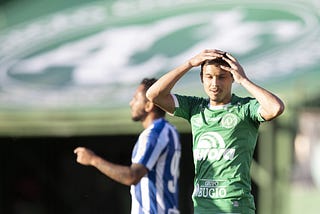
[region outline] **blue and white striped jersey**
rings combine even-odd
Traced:
[[[178,214],[178,188],[179,166],[181,151],[181,147],[178,133],[174,127],[164,119],[162,118],[154,121],[152,125],[151,125],[140,134],[139,138],[134,147],[132,155],[132,163],[138,163],[144,165],[149,171],[140,181],[138,184],[131,186],[132,205],[131,214]]]

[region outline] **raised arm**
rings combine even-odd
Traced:
[[[125,166],[112,163],[104,159],[97,155],[92,151],[83,147],[79,147],[74,150],[74,152],[77,156],[77,162],[84,165],[91,166],[95,167],[101,172],[110,178],[120,183],[128,186],[137,184],[140,180],[148,171],[146,167],[140,164],[133,164],[130,166]]]
[[[169,113],[173,113],[175,108],[173,99],[171,95],[171,91],[174,86],[179,79],[192,68],[199,66],[206,60],[211,60],[221,56],[225,53],[223,51],[210,49],[204,50],[181,65],[167,73],[160,78],[159,78],[157,82],[152,85],[147,92],[146,95],[149,100],[157,105]]]
[[[227,57],[223,57],[224,60],[227,61],[231,68],[224,66],[220,66],[225,70],[231,72],[235,81],[236,82],[242,85],[253,97],[257,99],[261,106],[259,114],[266,120],[271,120],[275,118],[281,114],[284,110],[285,106],[281,99],[269,91],[257,85],[248,79],[243,69],[239,63],[231,54],[227,53]]]

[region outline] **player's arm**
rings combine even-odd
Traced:
[[[140,180],[148,171],[146,167],[140,164],[133,164],[130,166],[125,166],[112,163],[104,159],[97,155],[92,151],[83,147],[79,147],[74,150],[74,152],[77,156],[77,162],[84,165],[91,166],[95,167],[101,172],[112,179],[120,183],[128,186],[137,184]]]
[[[261,107],[259,112],[262,117],[266,120],[271,120],[275,118],[281,114],[284,110],[285,106],[281,99],[269,91],[257,85],[248,79],[243,69],[239,63],[232,55],[228,54],[227,53],[227,57],[222,58],[229,63],[231,68],[224,66],[220,66],[225,70],[231,72],[235,81],[236,82],[242,85],[252,96],[256,98],[259,103]]]
[[[169,113],[173,113],[175,106],[174,101],[171,95],[171,91],[174,86],[180,78],[192,68],[201,65],[205,60],[209,60],[214,59],[218,57],[221,57],[224,52],[217,50],[207,49],[188,60],[184,63],[176,68],[167,73],[160,78],[159,78],[157,82],[152,85],[147,92],[146,95],[149,100],[157,105]]]

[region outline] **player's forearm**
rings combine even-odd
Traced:
[[[284,104],[281,99],[272,93],[265,89],[259,86],[247,79],[244,79],[241,83],[241,84],[251,95],[257,99],[261,106],[261,110],[260,112],[261,116],[263,116],[265,120],[270,120],[280,115],[284,110]]]
[[[102,173],[115,181],[125,185],[129,186],[135,183],[134,179],[131,172],[130,167],[111,163],[111,162],[105,160],[100,157],[96,156],[91,162],[91,165],[98,169]]]
[[[156,104],[158,99],[162,99],[170,94],[172,89],[179,79],[187,72],[192,68],[191,64],[188,61],[183,64],[167,73],[160,78],[159,78],[157,82],[152,85],[147,92],[146,95],[149,100],[155,103]]]

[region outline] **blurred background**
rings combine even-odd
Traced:
[[[320,62],[320,2],[316,0],[240,1],[234,0],[107,0],[101,1],[89,0],[0,0],[0,209],[0,214],[107,213],[130,213],[130,188],[114,182],[92,168],[76,164],[73,149],[78,146],[87,146],[109,160],[124,164],[130,164],[131,150],[142,128],[140,124],[131,121],[129,103],[135,89],[143,77],[159,77],[205,48],[213,48],[228,51],[238,58],[250,79],[281,97],[286,105],[286,112],[276,120],[262,125],[252,167],[253,192],[257,206],[257,214],[280,214],[317,213],[317,204],[320,200]],[[193,176],[191,145],[191,132],[186,121],[166,116],[180,130],[182,142],[182,154],[180,184],[180,206],[182,214],[192,213],[191,199]],[[199,78],[199,70],[195,68],[179,82],[174,92],[205,96]],[[234,92],[240,95],[249,95],[235,83]]]

